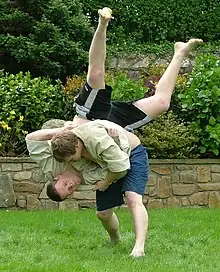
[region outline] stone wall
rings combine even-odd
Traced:
[[[172,56],[168,56],[165,58],[161,58],[154,54],[150,54],[148,55],[131,55],[128,57],[123,57],[115,58],[117,57],[109,58],[107,60],[107,65],[108,69],[119,70],[124,71],[130,78],[134,80],[138,79],[144,74],[147,72],[149,67],[154,66],[159,66],[164,67],[164,68],[168,66],[172,58]],[[195,59],[196,55],[195,52],[190,54],[190,57],[184,59],[184,61],[182,62],[180,70],[180,74],[190,73],[195,65]]]
[[[188,207],[192,206],[215,207],[220,207],[220,159],[212,160],[204,159],[206,160],[150,160],[150,177],[144,197],[144,202],[147,207],[151,208],[174,207]],[[83,185],[74,193],[74,196],[61,203],[54,202],[47,198],[45,191],[45,185],[47,181],[37,165],[28,158],[0,158],[0,208],[11,209],[25,209],[29,210],[48,209],[80,209],[84,208],[95,207],[95,192],[92,191],[92,187]]]

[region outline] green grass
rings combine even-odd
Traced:
[[[0,216],[0,271],[20,272],[35,271],[61,272],[70,271],[83,272],[87,271],[96,272],[132,271],[175,272],[205,272],[220,271],[220,209],[160,209],[149,211],[150,221],[147,250],[145,258],[133,260],[128,256],[132,248],[134,240],[130,215],[127,211],[116,211],[120,218],[122,241],[114,247],[110,246],[106,235],[95,215],[95,210],[74,211],[43,211],[39,212],[1,211]]]

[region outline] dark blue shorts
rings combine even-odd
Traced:
[[[118,206],[122,205],[124,202],[124,192],[129,191],[135,192],[138,194],[143,195],[145,191],[146,184],[148,180],[149,164],[146,147],[139,145],[131,151],[130,158],[130,169],[125,177],[121,179],[110,185],[108,189],[104,192],[96,190],[96,199],[97,211],[101,211]]]

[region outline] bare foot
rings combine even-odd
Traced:
[[[190,39],[189,41],[185,43],[183,42],[176,42],[174,46],[175,54],[179,54],[185,56],[183,57],[187,56],[190,51],[198,45],[199,45],[204,42],[203,41],[202,39]]]
[[[142,257],[145,256],[145,255],[144,251],[140,250],[137,250],[133,249],[130,255],[131,257],[136,258]]]
[[[113,19],[112,14],[112,10],[110,8],[106,7],[102,8],[104,9],[100,9],[98,10],[99,18],[99,22],[102,24],[107,24],[110,20],[112,17]]]

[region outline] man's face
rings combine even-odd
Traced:
[[[60,175],[59,175],[55,178],[56,182],[55,187],[56,190],[59,194],[62,199],[64,199],[71,195],[75,190],[77,185],[73,177],[68,177]]]

